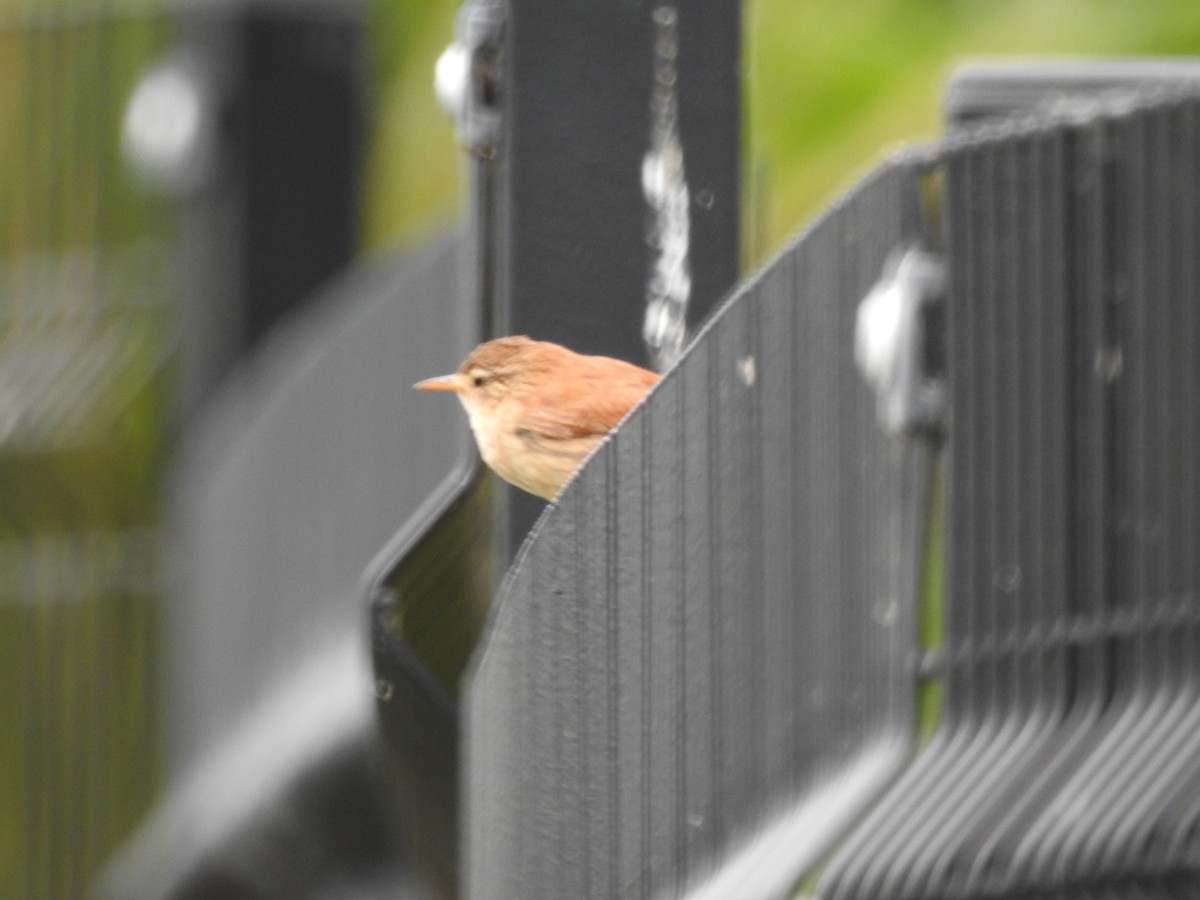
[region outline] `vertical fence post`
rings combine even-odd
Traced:
[[[185,298],[183,326],[190,339],[184,349],[185,400],[190,407],[203,398],[235,361],[255,346],[281,320],[348,263],[356,250],[358,177],[364,113],[364,82],[361,14],[354,4],[306,4],[300,7],[244,2],[193,6],[181,17],[179,54],[211,92],[213,157],[203,183],[185,196],[181,216]]]
[[[508,7],[499,86],[503,105],[503,140],[495,160],[495,323],[498,333],[525,333],[585,352],[618,356],[644,364],[654,361],[643,340],[648,298],[668,267],[691,284],[674,296],[686,296],[686,308],[674,307],[693,328],[734,284],[739,271],[740,47],[740,4],[710,0],[686,4],[597,4],[582,0],[513,0]],[[543,504],[535,498],[513,491],[510,548],[518,547]],[[664,177],[676,206],[667,213],[661,200]],[[681,170],[671,167],[676,147],[681,152]]]

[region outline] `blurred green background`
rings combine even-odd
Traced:
[[[83,896],[88,878],[153,802],[164,781],[158,686],[162,486],[177,423],[171,359],[178,340],[169,317],[170,205],[142,194],[126,173],[116,146],[122,106],[139,74],[170,42],[169,21],[125,15],[117,25],[105,24],[103,2],[8,4],[0,13],[0,512],[0,898]],[[1186,55],[1200,53],[1200,4],[1186,0],[749,0],[745,11],[746,266],[764,258],[891,147],[939,133],[941,88],[956,62],[965,58],[1043,55]],[[378,251],[417,243],[460,217],[465,161],[431,91],[433,63],[452,35],[454,0],[368,0],[370,118],[362,201],[364,251]],[[63,9],[68,27],[50,28],[44,13]],[[936,641],[936,622],[929,622],[927,640]]]
[[[980,57],[1191,55],[1200,53],[1200,3],[1180,0],[749,0],[744,5],[746,174],[750,263],[769,253],[875,161],[898,144],[935,137],[940,130],[941,87],[958,61]],[[407,240],[433,223],[451,221],[457,214],[460,161],[446,151],[453,141],[451,126],[439,112],[430,89],[432,65],[451,33],[455,4],[441,1],[427,4],[375,2],[372,9],[374,120],[365,188],[366,242],[371,248]]]

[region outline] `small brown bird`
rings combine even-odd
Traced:
[[[517,336],[494,339],[476,347],[454,374],[424,380],[413,386],[418,389],[455,391],[465,408],[483,461],[507,481],[542,498],[551,499],[592,449],[656,383],[660,375],[616,358],[578,354],[557,344]]]

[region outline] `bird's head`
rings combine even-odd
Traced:
[[[491,409],[535,378],[540,368],[540,351],[545,345],[522,335],[496,339],[480,345],[467,357],[455,373],[419,381],[414,387],[423,390],[446,390],[456,392],[468,410]]]

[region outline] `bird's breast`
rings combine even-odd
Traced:
[[[507,481],[525,490],[547,499],[552,498],[599,440],[600,436],[564,440],[548,437],[519,422],[516,416],[501,406],[486,415],[464,402],[480,454],[485,463]]]

